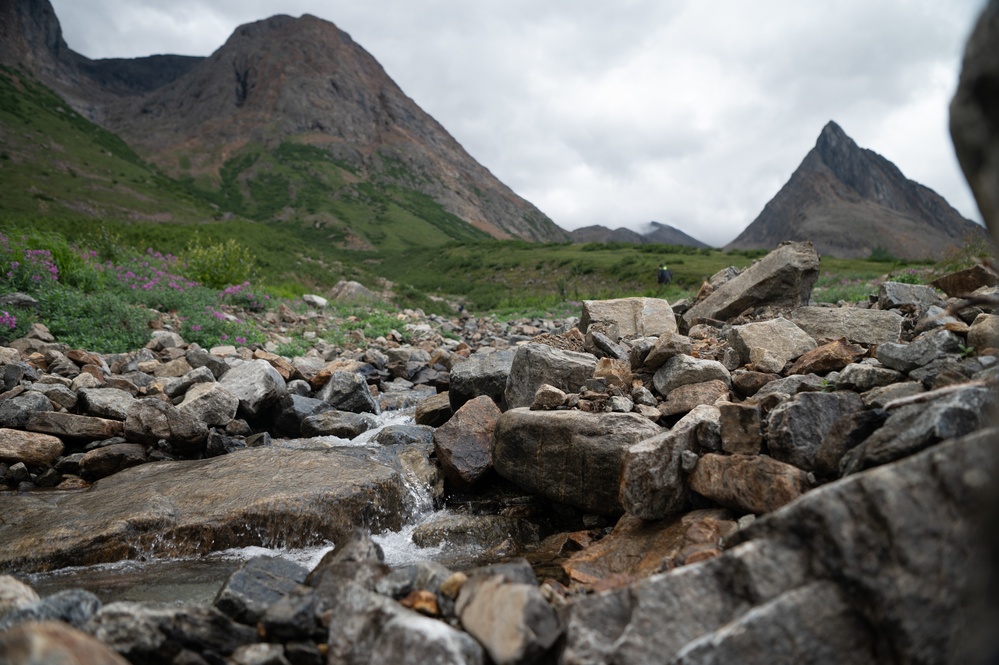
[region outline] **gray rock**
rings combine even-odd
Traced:
[[[809,392],[797,394],[790,400],[774,408],[767,418],[768,444],[771,455],[776,459],[811,472],[815,467],[815,457],[825,436],[840,417],[863,410],[862,399],[854,392],[842,391],[833,393]]]
[[[615,514],[623,510],[618,498],[621,465],[628,448],[638,442],[658,434],[661,428],[640,415],[629,413],[594,414],[577,411],[531,411],[527,409],[512,409],[498,418],[495,433],[494,465],[500,475],[528,490],[557,502],[569,504],[598,514]]]
[[[53,411],[53,405],[50,399],[43,393],[30,390],[6,400],[0,406],[0,426],[7,428],[23,429],[32,414],[38,412]]]
[[[812,288],[819,275],[819,258],[810,242],[794,243],[787,242],[782,244],[738,275],[717,288],[706,298],[692,306],[683,316],[689,326],[703,319],[728,320],[754,307],[769,306],[790,310],[807,304],[810,300]]]
[[[879,284],[878,295],[878,304],[881,310],[888,310],[898,308],[922,311],[940,303],[942,299],[939,293],[932,287],[924,285],[902,283],[890,281]]]
[[[239,646],[256,642],[256,629],[240,625],[215,608],[193,605],[174,607],[152,607],[132,602],[115,602],[102,607],[84,627],[86,631],[134,663],[173,663],[175,657],[185,650],[195,653],[210,661],[221,662]]]
[[[684,385],[719,380],[730,386],[731,382],[731,374],[719,361],[701,359],[685,355],[676,355],[669,359],[654,375],[654,385],[658,393],[665,397],[674,389]]]
[[[626,512],[646,520],[658,520],[677,514],[689,506],[689,490],[682,467],[683,452],[695,451],[697,443],[697,431],[704,423],[713,422],[717,424],[720,414],[717,406],[702,405],[695,408],[670,429],[642,440],[629,447],[624,456],[620,473],[620,502]]]
[[[916,381],[906,381],[870,389],[861,395],[862,400],[867,408],[883,408],[889,403],[897,399],[908,397],[925,392],[925,389],[921,383]]]
[[[334,409],[332,405],[320,399],[289,393],[280,400],[272,417],[273,421],[273,430],[275,434],[296,437],[301,436],[301,423],[306,417]]]
[[[229,370],[229,366],[225,361],[203,349],[188,348],[185,354],[185,358],[191,367],[196,369],[202,367],[207,367],[212,373],[212,374],[217,381]]]
[[[452,411],[458,410],[464,403],[481,395],[489,395],[501,409],[506,408],[505,393],[515,354],[515,350],[503,350],[490,353],[475,353],[465,360],[454,365],[450,372],[450,381],[448,392]]]
[[[897,343],[900,339],[904,317],[896,311],[887,311],[848,307],[831,308],[810,306],[797,309],[791,314],[791,320],[815,339],[834,339],[845,337],[851,342],[868,345],[888,343]]]
[[[239,405],[239,399],[220,384],[215,382],[200,382],[192,385],[187,391],[182,402],[177,407],[178,411],[189,414],[196,420],[201,422],[210,427],[224,427],[236,417]]]
[[[537,662],[554,644],[562,633],[555,611],[543,597],[536,585],[506,583],[501,576],[483,576],[470,578],[462,587],[456,603],[456,609],[464,629],[482,644],[496,665],[512,665]]]
[[[197,419],[189,412],[180,410],[172,405],[155,398],[137,399],[130,409],[124,423],[124,435],[129,441],[154,445],[161,439],[165,439],[177,450],[187,454],[195,454],[203,450],[208,433],[205,423]]]
[[[615,332],[616,339],[642,336],[657,336],[677,332],[676,318],[668,302],[662,299],[639,297],[633,297],[609,300],[584,300],[580,324],[580,331],[586,333],[593,322],[601,322]]]
[[[384,446],[397,445],[433,445],[434,428],[422,425],[389,425],[378,432],[371,443]]]
[[[66,589],[7,612],[0,621],[0,632],[21,623],[39,621],[62,621],[78,628],[82,627],[101,607],[101,601],[93,593],[80,589]]]
[[[759,403],[771,395],[781,395],[792,396],[804,392],[820,391],[826,388],[828,380],[813,374],[794,375],[768,382],[753,395],[752,402]]]
[[[657,338],[654,345],[644,358],[644,365],[646,369],[653,372],[658,369],[669,359],[678,355],[689,355],[693,349],[692,341],[688,337],[675,333],[665,333]],[[636,367],[636,363],[632,362],[633,367]],[[641,366],[640,362],[637,366]]]
[[[380,413],[380,407],[372,395],[364,378],[359,374],[353,372],[339,371],[334,371],[327,382],[315,396],[338,410],[356,413]]]
[[[274,367],[264,360],[256,360],[239,362],[229,369],[219,380],[220,385],[238,399],[240,408],[247,418],[256,416],[268,407],[278,402],[286,393],[286,385],[284,380]]]
[[[578,392],[588,379],[592,378],[597,362],[596,357],[590,354],[556,349],[546,345],[530,343],[519,347],[516,351],[505,391],[505,397],[508,408],[527,407],[531,405],[537,390],[542,384],[549,384],[567,392]]]
[[[902,379],[902,375],[898,371],[865,363],[851,363],[841,370],[835,384],[837,389],[844,390],[852,390],[858,392],[865,392],[874,388],[894,384]]]
[[[305,437],[324,436],[333,436],[345,439],[354,439],[370,429],[377,426],[377,421],[369,414],[354,413],[336,410],[327,410],[320,413],[306,417],[301,423],[301,435]]]
[[[52,404],[70,411],[75,410],[79,399],[76,391],[60,384],[48,384],[36,382],[31,385],[31,391],[38,392],[46,396]]]
[[[946,330],[930,331],[921,335],[908,344],[886,343],[878,345],[876,354],[877,358],[884,366],[905,373],[924,366],[937,359],[949,353],[958,353],[962,344],[962,340],[952,332]]]
[[[249,560],[229,577],[215,597],[214,606],[236,621],[253,626],[262,619],[268,608],[304,581],[309,571],[299,564],[282,557],[270,556],[258,556]]]
[[[78,391],[81,404],[87,415],[117,420],[125,420],[129,410],[136,400],[130,393],[116,388],[88,388]]]
[[[206,367],[190,369],[175,381],[169,384],[169,387],[165,391],[169,397],[174,398],[187,392],[193,386],[208,383],[214,383],[216,380],[210,368]],[[186,364],[186,360],[180,359],[180,360]]]
[[[221,455],[233,453],[246,447],[246,440],[230,436],[219,430],[212,428],[209,432],[205,448],[205,457],[215,457]]]
[[[795,324],[782,317],[774,319],[746,324],[732,327],[727,338],[732,347],[740,354],[742,364],[757,363],[757,356],[766,352],[773,356],[777,361],[776,371],[780,371],[789,362],[796,359],[806,352],[816,348],[815,340]]]
[[[312,587],[298,586],[279,598],[268,607],[260,623],[266,638],[273,642],[282,642],[311,640],[316,632],[319,616],[322,610],[322,605],[318,595]]]
[[[840,461],[845,454],[867,439],[884,424],[888,417],[887,413],[879,407],[844,415],[834,423],[825,435],[814,459],[814,470],[817,475],[825,478],[838,476]]]

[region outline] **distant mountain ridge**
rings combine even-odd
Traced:
[[[893,163],[873,151],[861,148],[834,122],[830,121],[822,130],[816,143],[790,178],[752,223],[724,249],[770,249],[785,241],[812,241],[819,253],[846,258],[867,257],[878,247],[902,259],[939,258],[948,247],[961,246],[968,234],[982,234],[982,227],[963,217],[940,196],[928,188],[905,177]]]
[[[581,228],[568,232],[574,243],[604,242],[629,243],[637,244],[654,243],[696,247],[697,248],[709,248],[706,244],[667,224],[653,221],[650,223],[651,229],[643,234],[633,230],[621,227],[613,230],[601,225],[594,225]]]
[[[0,0],[0,65],[24,68],[58,93],[80,113],[123,138],[140,156],[174,178],[186,179],[213,196],[219,208],[266,221],[295,218],[336,231],[342,236],[356,236],[361,246],[374,246],[395,230],[387,220],[402,208],[397,217],[428,216],[436,229],[456,237],[466,235],[455,225],[459,219],[484,236],[560,242],[569,236],[537,208],[520,197],[474,160],[446,130],[400,90],[372,56],[333,24],[307,14],[298,19],[282,15],[241,26],[208,58],[163,55],[132,59],[91,60],[70,50],[63,39],[59,22],[48,0]],[[450,221],[433,212],[421,197],[428,197],[456,220]],[[288,144],[315,150],[276,152]],[[361,203],[371,204],[363,215],[356,210]]]

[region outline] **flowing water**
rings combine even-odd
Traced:
[[[252,546],[211,553],[195,557],[164,559],[129,560],[91,566],[65,568],[53,571],[19,576],[43,596],[68,588],[81,588],[93,592],[105,603],[122,600],[151,602],[168,604],[190,602],[210,604],[228,577],[248,559],[258,556],[279,556],[298,562],[310,571],[335,544],[327,542],[321,545],[295,549]],[[372,538],[382,547],[387,565],[398,567],[426,559],[442,561],[446,565],[455,561],[473,559],[479,553],[473,549],[458,551],[445,545],[425,548],[414,545],[411,534],[419,525],[444,515],[446,511],[436,510],[429,489],[410,477],[405,483],[411,495],[412,517],[400,531],[375,534]],[[338,446],[366,446],[386,426],[413,423],[412,410],[387,412],[377,417],[380,424],[352,440],[324,437],[326,444]]]

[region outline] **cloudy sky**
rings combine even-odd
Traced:
[[[207,56],[221,46],[238,25],[281,13],[298,16],[306,12],[334,22],[371,53],[408,95],[446,127],[478,161],[567,230],[593,224],[642,230],[651,219],[666,223],[717,247],[730,241],[751,222],[799,164],[828,120],[835,119],[856,142],[891,159],[907,176],[939,192],[966,217],[981,220],[955,159],[947,130],[947,105],[956,85],[963,45],[985,0],[823,0],[615,0],[170,0],[52,0],[69,47],[91,58],[128,57],[167,53]]]

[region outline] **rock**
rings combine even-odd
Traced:
[[[0,569],[35,570],[109,562],[126,558],[184,556],[248,545],[298,547],[339,540],[361,522],[387,529],[400,529],[409,495],[403,476],[394,468],[371,459],[365,451],[352,449],[292,450],[263,447],[203,460],[145,464],[122,471],[110,479],[100,480],[87,492],[62,495],[57,503],[30,495],[0,494],[0,512],[11,516],[0,524]],[[280,473],[281,483],[274,483],[271,473]]]
[[[617,580],[629,582],[684,565],[720,555],[719,541],[737,528],[734,516],[725,509],[696,510],[662,521],[645,521],[627,514],[621,517],[611,533],[590,546],[573,554],[562,565],[572,581],[590,585]]]
[[[330,374],[329,379],[316,395],[317,398],[328,403],[338,410],[356,413],[381,413],[377,402],[372,395],[364,378],[353,372],[335,371]]]
[[[914,310],[924,310],[942,301],[936,290],[929,286],[886,281],[881,283],[878,290],[878,305],[881,310],[888,310],[898,308]]]
[[[497,420],[502,412],[489,395],[483,395],[465,403],[449,421],[435,430],[433,436],[435,454],[449,484],[458,491],[470,491],[481,483],[493,468],[493,436]]]
[[[538,544],[541,535],[537,525],[528,520],[510,516],[496,515],[476,515],[446,514],[422,523],[413,530],[412,539],[414,544],[420,547],[435,547],[464,548],[474,551],[491,550],[511,538],[518,547],[526,548]]]
[[[128,661],[100,641],[85,633],[57,620],[22,624],[0,634],[0,653],[4,653],[4,662],[14,665],[51,665],[57,663],[61,665],[128,665]]]
[[[788,374],[815,374],[824,375],[841,369],[865,356],[867,352],[863,347],[851,344],[844,337],[816,348],[802,355],[788,370]]]
[[[753,396],[768,383],[779,378],[778,374],[744,370],[737,370],[731,373],[732,385],[735,391],[744,398],[748,398]]]
[[[235,665],[291,665],[290,661],[285,657],[285,648],[280,644],[258,643],[240,646],[234,649],[227,661]]]
[[[999,315],[982,313],[978,315],[972,324],[967,336],[967,345],[977,350],[982,350],[990,348],[999,348]]]
[[[535,393],[535,397],[530,407],[531,410],[553,410],[561,406],[566,402],[567,394],[563,391],[553,386],[546,384],[542,384]]]
[[[371,442],[375,444],[385,446],[397,445],[432,446],[434,428],[430,426],[416,424],[418,425],[390,425],[381,429]]]
[[[76,391],[60,384],[46,384],[35,382],[31,387],[31,391],[42,393],[56,408],[61,407],[68,411],[75,411],[79,399]]]
[[[791,318],[793,322],[816,340],[846,337],[850,342],[868,345],[899,342],[901,335],[903,316],[896,311],[888,311],[847,307],[836,308],[820,307],[802,307],[793,312]]]
[[[198,368],[190,369],[175,381],[170,383],[166,390],[167,395],[173,399],[188,392],[191,387],[199,384],[210,383],[214,383],[216,380],[211,370],[207,367],[200,367]]]
[[[862,363],[851,363],[843,368],[835,384],[837,390],[852,390],[858,392],[865,392],[878,387],[891,385],[901,380],[902,376],[900,372],[883,367]]]
[[[190,651],[210,661],[221,662],[239,646],[256,642],[256,631],[252,628],[235,623],[215,608],[192,605],[173,607],[151,607],[133,602],[114,602],[103,607],[85,626],[86,631],[134,663],[171,663],[183,651]]]
[[[720,417],[718,407],[703,405],[695,408],[670,429],[646,438],[630,446],[625,453],[620,472],[620,502],[626,512],[647,520],[666,519],[688,508],[689,494],[682,462],[684,452],[695,451],[698,429],[712,422],[717,423]]]
[[[818,277],[819,259],[810,242],[797,243],[785,242],[738,275],[717,288],[707,297],[693,305],[682,317],[689,326],[703,319],[728,320],[754,307],[767,306],[790,309],[806,305],[810,300],[812,288]]]
[[[273,412],[273,429],[276,434],[297,437],[301,436],[301,423],[306,417],[334,409],[331,405],[321,400],[292,393],[288,393],[278,401],[275,414]]]
[[[559,350],[543,344],[529,343],[517,348],[505,392],[505,397],[508,408],[528,407],[532,403],[538,388],[543,384],[549,384],[567,392],[578,392],[588,379],[592,377],[598,360],[591,354]]]
[[[214,606],[236,621],[252,626],[261,620],[269,607],[291,591],[299,584],[303,584],[309,571],[299,564],[282,557],[272,556],[258,556],[248,560],[239,570],[232,574],[218,592],[214,600]]]
[[[584,300],[580,326],[581,332],[586,333],[592,323],[599,321],[610,326],[616,333],[616,339],[640,336],[657,336],[677,332],[676,318],[668,302],[662,299],[638,297],[610,300]]]
[[[43,433],[68,439],[95,440],[104,439],[122,436],[124,430],[122,421],[113,420],[63,413],[47,411],[48,412],[36,412],[30,415],[25,425],[26,430]]]
[[[593,378],[598,379],[603,379],[608,387],[614,387],[630,392],[632,385],[632,375],[630,361],[623,359],[609,358],[605,357],[599,359],[593,373]]]
[[[501,576],[475,576],[462,586],[456,604],[456,609],[464,629],[482,644],[495,665],[512,665],[529,662],[537,662],[554,644],[561,634],[559,622],[554,610],[543,597],[535,585],[505,583]]]
[[[39,600],[39,596],[32,587],[10,575],[0,575],[0,620],[3,620],[4,616],[10,612],[32,604]]]
[[[527,409],[511,409],[497,419],[495,434],[494,465],[499,474],[533,493],[598,514],[615,514],[624,510],[618,499],[618,482],[622,461],[628,448],[639,441],[658,434],[662,429],[638,414],[594,414],[575,411],[531,411]]]
[[[81,404],[87,415],[116,420],[125,420],[129,409],[136,400],[129,392],[114,388],[89,388],[78,391]]]
[[[700,457],[696,467],[689,477],[689,485],[691,490],[724,506],[743,513],[761,514],[771,512],[797,498],[808,489],[807,473],[799,468],[762,455],[719,455],[710,453]]]
[[[321,310],[327,308],[328,304],[328,300],[316,294],[304,294],[301,299],[307,304]]]
[[[189,414],[194,420],[202,422],[208,427],[224,427],[236,417],[239,405],[239,399],[219,383],[212,382],[194,383],[187,391],[183,400],[177,407],[179,412]]]
[[[740,355],[742,364],[755,363],[753,355],[762,351],[768,352],[776,358],[776,371],[782,370],[785,364],[816,348],[815,341],[799,327],[782,317],[774,319],[746,324],[732,327],[727,340]]]
[[[644,366],[648,371],[653,372],[658,369],[669,359],[678,355],[690,355],[694,347],[690,338],[674,332],[660,335],[653,346],[644,359]]]
[[[453,415],[449,392],[437,394],[420,401],[416,406],[414,417],[416,424],[423,426],[438,427],[446,423]]]
[[[358,282],[351,280],[340,280],[334,286],[329,295],[333,300],[342,301],[373,300],[377,299],[377,295],[372,291],[368,289]]]
[[[204,457],[216,457],[220,455],[229,454],[245,448],[247,444],[245,440],[232,437],[214,428],[209,431],[205,449]]]
[[[239,407],[245,416],[251,418],[263,412],[267,407],[277,403],[286,394],[286,383],[279,373],[267,361],[258,359],[236,363],[219,380],[219,385],[239,400]]]
[[[503,350],[490,353],[474,353],[465,360],[454,365],[450,372],[450,383],[448,391],[452,411],[459,409],[464,403],[481,395],[489,395],[501,409],[506,409],[505,392],[515,354],[515,350]]]
[[[838,476],[840,461],[845,454],[867,439],[884,424],[889,415],[882,409],[870,409],[844,415],[837,420],[825,435],[814,459],[814,470],[817,476],[828,478]]]
[[[862,400],[855,393],[843,391],[830,393],[812,392],[799,393],[790,400],[774,408],[767,417],[768,447],[774,458],[808,471],[814,470],[815,458],[824,437],[840,417],[863,410]]]
[[[333,410],[328,410],[305,418],[301,424],[301,435],[305,437],[324,436],[333,436],[345,439],[353,439],[377,425],[377,421],[370,415]]]
[[[722,446],[723,451],[730,454],[744,454],[751,455],[760,453],[762,441],[761,414],[758,406],[750,404],[732,403],[723,402],[715,404],[719,410],[719,423]]]
[[[154,445],[161,439],[168,440],[173,448],[186,454],[195,454],[203,450],[208,433],[205,423],[195,419],[191,412],[180,410],[172,405],[157,399],[147,398],[136,401],[131,408],[124,423],[124,435],[130,441]]]
[[[85,480],[91,481],[117,473],[122,470],[145,463],[148,457],[145,447],[139,444],[121,443],[100,447],[85,453],[80,460],[79,467],[80,474]]]
[[[664,417],[686,414],[699,405],[710,405],[722,400],[729,400],[729,385],[725,382],[718,379],[704,382],[682,385],[670,391],[665,399],[659,407],[660,414]]]
[[[960,351],[961,341],[954,333],[944,330],[936,330],[921,335],[908,344],[886,343],[878,345],[876,355],[878,360],[887,367],[905,373],[924,366],[948,353],[956,353]]]
[[[0,427],[0,462],[6,462],[11,463],[22,462],[31,467],[40,468],[52,466],[63,453],[64,443],[57,437],[45,434],[28,432]]]
[[[930,285],[941,290],[949,296],[962,298],[971,294],[980,288],[999,285],[999,275],[983,264],[976,264],[970,268],[946,274],[932,281]]]
[[[66,589],[40,599],[6,613],[0,621],[0,632],[22,623],[54,620],[64,622],[78,628],[82,627],[101,607],[101,601],[93,593],[80,589]]]
[[[229,369],[229,365],[225,361],[203,349],[188,348],[185,353],[185,357],[191,367],[195,369],[205,367],[209,369],[216,380],[220,379]]]
[[[864,392],[861,397],[864,403],[867,408],[883,408],[888,404],[898,399],[910,397],[926,392],[921,383],[916,381],[908,381],[891,384],[881,387],[877,387]]]
[[[665,397],[673,390],[681,386],[696,383],[718,380],[727,385],[731,385],[731,376],[729,372],[720,362],[712,360],[705,360],[685,355],[678,355],[669,359],[654,375],[654,385],[658,393]]]
[[[35,413],[53,411],[52,401],[43,393],[29,390],[4,401],[0,406],[0,426],[7,428],[23,429],[31,416]]]

